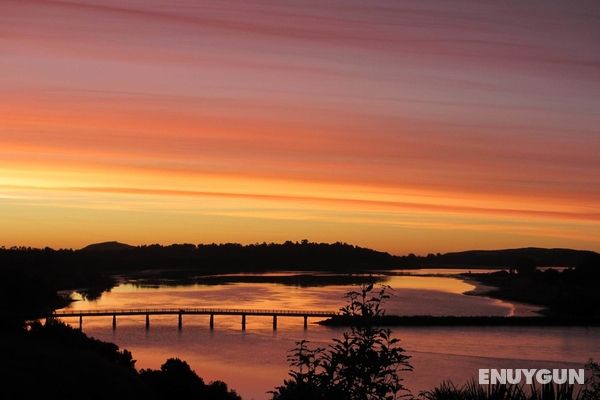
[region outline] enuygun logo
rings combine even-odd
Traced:
[[[585,369],[491,369],[479,369],[479,384],[483,385],[506,384],[517,384],[524,383],[530,385],[535,383],[544,385],[552,383],[557,384],[578,384],[583,385],[585,382]]]

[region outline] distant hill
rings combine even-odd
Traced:
[[[488,267],[507,267],[514,266],[514,263],[524,259],[528,259],[538,266],[546,266],[575,267],[585,262],[590,259],[597,259],[600,255],[592,251],[555,248],[551,249],[529,247],[529,248],[508,249],[496,250],[474,250],[434,255],[430,255],[419,260],[420,265],[451,266]]]
[[[108,241],[99,243],[91,244],[82,248],[81,251],[100,251],[98,252],[106,251],[110,251],[125,250],[135,248],[133,246],[115,241]]]
[[[0,265],[51,272],[56,276],[59,270],[66,278],[74,279],[90,273],[102,274],[123,273],[150,269],[173,270],[187,269],[202,274],[273,271],[282,270],[292,270],[350,272],[390,269],[436,267],[440,268],[463,267],[474,268],[509,268],[521,265],[576,267],[583,264],[600,269],[600,254],[590,251],[563,249],[527,248],[495,250],[474,250],[441,254],[430,254],[424,257],[414,255],[400,256],[344,243],[316,243],[304,240],[300,242],[264,243],[244,245],[235,243],[213,244],[182,244],[162,245],[158,244],[135,246],[113,241],[91,244],[79,250],[62,250],[22,248],[0,249]]]

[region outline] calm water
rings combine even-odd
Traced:
[[[271,319],[267,317],[247,317],[247,331],[241,332],[240,317],[215,316],[215,331],[208,329],[208,316],[184,316],[183,331],[177,330],[177,316],[152,316],[150,331],[144,329],[144,316],[119,317],[116,331],[112,330],[111,317],[84,318],[84,331],[94,337],[113,342],[133,352],[138,368],[158,368],[167,357],[178,357],[188,361],[205,380],[223,379],[246,399],[268,399],[266,392],[282,382],[287,373],[286,353],[298,339],[308,339],[316,345],[325,345],[333,338],[341,335],[344,329],[323,327],[310,320],[309,329],[304,332],[301,318],[279,318],[277,332],[272,332]],[[406,384],[414,392],[431,387],[445,379],[451,379],[458,383],[476,375],[478,368],[562,367],[578,367],[591,357],[600,359],[600,328],[496,328],[474,327],[464,328],[438,327],[434,328],[395,328],[394,332],[410,355],[415,371],[405,374]],[[232,283],[208,286],[202,285],[142,287],[131,284],[122,284],[95,301],[80,300],[71,304],[70,309],[88,309],[164,307],[222,307],[278,309],[336,310],[344,304],[343,296],[351,286],[300,287],[269,283]],[[472,285],[450,276],[389,276],[388,284],[394,288],[394,295],[385,306],[389,314],[471,315],[535,315],[536,307],[508,303],[488,298],[462,294],[476,288]],[[426,274],[438,271],[422,271]],[[78,323],[75,319],[66,322]]]

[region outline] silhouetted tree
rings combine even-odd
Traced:
[[[600,363],[595,362],[591,359],[586,365],[587,375],[585,388],[582,393],[581,400],[595,400],[600,399]]]
[[[233,390],[229,389],[227,384],[225,382],[217,380],[212,382],[205,387],[205,392],[202,399],[213,400],[241,400],[241,397]]]
[[[583,259],[576,267],[577,271],[580,276],[595,277],[600,276],[600,255],[594,254],[595,255],[590,255]]]
[[[143,381],[151,388],[157,399],[206,400],[242,400],[235,391],[231,391],[224,382],[218,381],[206,385],[201,377],[196,374],[186,362],[176,358],[171,358],[166,361],[159,370],[144,369],[140,371],[140,375]]]
[[[182,399],[199,399],[203,393],[205,384],[203,380],[194,372],[186,362],[176,358],[166,360],[159,370],[153,370],[145,369],[140,371],[140,375],[143,381],[145,381],[161,399],[167,397]]]
[[[341,309],[342,314],[356,321],[349,332],[345,332],[342,339],[334,339],[332,344],[326,349],[321,348],[309,349],[307,340],[298,342],[296,348],[292,350],[288,359],[292,368],[290,372],[291,380],[285,380],[283,385],[277,388],[272,392],[274,400],[318,399],[343,400],[383,400],[394,399],[410,395],[401,382],[400,372],[412,369],[404,350],[398,345],[399,340],[391,337],[391,330],[375,327],[370,323],[374,318],[383,316],[382,302],[390,296],[386,293],[387,287],[383,286],[379,292],[373,294],[373,284],[361,286],[361,291],[352,291],[347,294],[348,304]]]

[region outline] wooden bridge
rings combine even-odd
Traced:
[[[234,315],[241,316],[241,329],[246,330],[246,316],[267,316],[272,317],[273,325],[273,330],[277,330],[277,317],[302,317],[304,321],[304,329],[308,329],[308,317],[317,317],[324,318],[333,317],[339,313],[331,311],[280,310],[240,309],[208,308],[169,308],[161,309],[153,308],[151,309],[129,309],[107,310],[95,309],[97,310],[68,310],[58,311],[48,316],[50,318],[79,317],[79,329],[83,328],[83,317],[91,317],[112,316],[112,328],[116,329],[118,316],[126,316],[145,315],[146,319],[146,329],[150,329],[150,315],[178,315],[178,328],[181,330],[183,326],[183,315],[210,315],[209,327],[214,330],[214,323],[215,315]]]

